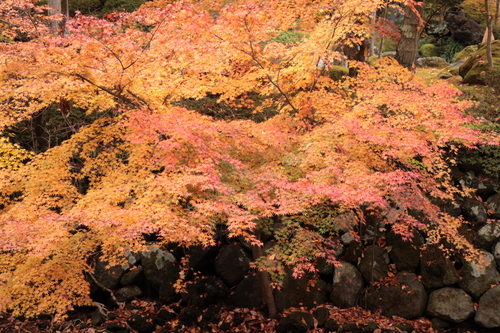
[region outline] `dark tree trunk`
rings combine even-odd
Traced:
[[[414,68],[414,65],[418,55],[418,46],[423,25],[421,17],[423,9],[423,2],[420,1],[416,3],[414,10],[408,6],[404,7],[405,16],[401,30],[401,38],[397,46],[396,55],[396,60],[403,66],[411,70]]]

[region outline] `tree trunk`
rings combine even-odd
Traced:
[[[270,318],[276,318],[277,314],[277,308],[276,306],[272,288],[271,287],[271,282],[269,273],[266,271],[262,271],[258,270],[257,275],[262,295],[263,298],[268,308],[268,314]],[[263,254],[262,247],[253,245],[251,246],[252,254],[254,261],[258,260]],[[258,240],[260,240],[260,236],[261,234],[260,230],[256,230],[255,235]]]
[[[411,8],[406,5],[404,9],[405,13],[405,17],[401,29],[401,38],[397,46],[396,54],[396,58],[401,65],[411,70],[412,70],[418,55],[418,46],[422,29],[423,27],[421,16],[423,9],[423,2],[415,2],[415,8]]]
[[[485,7],[486,15],[487,27],[486,31],[487,37],[486,36],[487,51],[488,69],[493,69],[492,48],[492,32],[493,34],[492,25],[492,18],[490,14],[489,1],[490,0],[485,0]]]
[[[60,14],[64,15],[64,18],[60,20],[54,20],[49,23],[50,33],[54,35],[59,34],[63,35],[66,34],[65,28],[64,28],[67,17],[69,17],[69,13],[68,0],[48,0],[48,4],[51,8],[48,12],[48,16],[53,15]]]

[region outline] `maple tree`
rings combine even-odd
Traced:
[[[334,217],[353,211],[361,224],[369,214],[376,214],[396,232],[410,239],[414,228],[423,229],[431,242],[444,238],[464,253],[472,248],[456,230],[463,222],[440,211],[435,200],[452,201],[461,191],[452,184],[449,167],[458,146],[470,146],[491,140],[490,136],[464,125],[476,122],[462,113],[468,104],[457,100],[458,91],[444,82],[428,86],[390,58],[380,59],[374,66],[352,61],[358,76],[334,80],[329,75],[330,66],[342,57],[342,45],[360,44],[373,30],[366,19],[374,9],[385,8],[385,0],[325,1],[208,1],[178,2],[157,0],[146,3],[133,13],[118,13],[103,19],[78,15],[65,22],[68,35],[58,36],[41,33],[27,42],[0,43],[0,131],[35,117],[48,108],[58,108],[65,118],[77,108],[96,118],[59,145],[34,155],[4,135],[0,141],[0,251],[0,310],[30,317],[43,313],[54,313],[58,319],[75,306],[92,304],[84,273],[94,271],[87,259],[97,251],[112,264],[124,259],[125,251],[146,250],[145,234],[156,234],[158,244],[213,245],[216,226],[224,226],[228,237],[241,237],[252,243],[263,283],[275,283],[285,267],[292,267],[294,276],[315,270],[314,261],[321,257],[335,263],[335,236],[340,230],[354,233],[357,225]],[[236,114],[235,120],[214,119],[184,106],[215,96],[219,108],[228,107]],[[262,255],[260,232],[273,232],[277,245]],[[260,122],[237,115],[242,109],[252,109],[252,115],[267,114]],[[298,37],[284,43],[282,35],[293,32]],[[426,220],[418,220],[411,211],[421,211]],[[30,18],[19,14],[15,19],[23,22]],[[272,299],[266,299],[272,316]],[[403,1],[411,7],[414,1]]]

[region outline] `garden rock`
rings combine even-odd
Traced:
[[[314,320],[313,316],[309,313],[303,312],[291,312],[288,316],[279,318],[279,323],[276,329],[276,332],[281,333],[287,333],[291,332],[295,333],[308,332],[309,329],[314,327]]]
[[[444,68],[449,66],[449,63],[444,59],[440,57],[437,57],[433,56],[435,57],[430,57],[418,58],[416,61],[416,65],[420,67],[421,67]]]
[[[459,282],[460,278],[452,263],[436,245],[430,245],[422,252],[421,263],[421,278],[423,283],[426,288],[431,289],[441,288],[441,287],[455,284]]]
[[[343,308],[348,308],[356,305],[363,289],[364,285],[364,281],[361,272],[352,264],[341,260],[341,265],[336,267],[335,268],[333,280],[333,286],[330,298],[334,305]]]
[[[124,287],[119,289],[115,292],[115,296],[118,302],[127,302],[133,300],[133,299],[141,296],[142,294],[142,290],[137,286],[126,286]]]
[[[458,41],[464,45],[480,44],[484,35],[484,29],[475,21],[466,17],[464,12],[460,11],[448,11],[445,16],[445,20],[448,24],[448,28],[450,31],[453,38]]]
[[[123,265],[117,265],[110,267],[106,267],[110,264],[105,261],[99,260],[96,264],[94,276],[98,282],[108,289],[112,289],[116,288],[119,284],[122,277],[128,269],[127,265],[121,266]]]
[[[474,53],[478,50],[478,46],[476,45],[470,45],[466,47],[461,51],[456,54],[453,59],[454,62],[457,62],[461,60],[464,60],[464,62]]]
[[[459,67],[466,61],[465,59],[454,62],[447,67],[440,71],[437,76],[441,79],[446,79],[459,75]]]
[[[487,221],[487,211],[485,206],[478,198],[468,197],[463,199],[462,205],[463,211],[463,215],[466,220],[474,225],[484,225]]]
[[[366,281],[370,283],[374,281],[379,281],[379,280],[388,276],[388,266],[389,258],[387,253],[383,249],[376,245],[366,248],[366,250],[358,266],[358,268],[361,272]]]
[[[500,194],[496,194],[491,196],[486,200],[489,209],[490,215],[490,217],[496,219],[500,219]]]
[[[305,274],[300,278],[294,278],[291,271],[287,271],[281,289],[275,291],[275,299],[278,310],[282,310],[291,307],[299,307],[304,306],[310,308],[312,308],[318,305],[326,303],[328,300],[328,296],[327,285],[325,281],[319,279],[317,275],[310,273]]]
[[[488,70],[488,63],[486,55],[486,45],[482,45],[475,53],[471,55],[467,61],[460,67],[459,74],[463,79],[463,83],[468,84],[485,84],[485,74]],[[500,41],[492,41],[492,53],[494,68],[498,70],[500,69]]]
[[[429,315],[448,322],[459,323],[464,321],[474,314],[474,307],[472,299],[465,291],[457,288],[446,287],[434,291],[430,294],[427,307],[427,312]]]
[[[481,295],[489,289],[491,285],[495,284],[500,281],[500,275],[496,269],[496,264],[493,255],[490,253],[485,251],[481,251],[480,257],[478,262],[465,262],[464,265],[460,271],[460,275],[462,279],[459,284],[460,287],[476,299],[479,299]]]
[[[215,266],[217,273],[228,286],[232,287],[238,284],[245,276],[248,272],[250,267],[250,259],[241,245],[237,244],[229,244],[222,248],[218,256],[215,261]]]
[[[132,267],[129,271],[124,274],[121,279],[120,282],[123,286],[127,286],[140,284],[144,279],[144,270],[142,266],[135,266],[137,267]]]
[[[493,221],[487,224],[477,231],[477,241],[480,246],[484,248],[488,248],[496,242],[500,241],[500,221]]]
[[[500,285],[498,285],[493,288],[489,290],[480,298],[478,307],[477,312],[475,318],[475,322],[482,326],[486,328],[493,328],[500,327],[500,310],[499,306],[500,302]]]
[[[263,304],[263,300],[259,283],[258,279],[256,275],[250,275],[242,280],[231,292],[229,296],[226,299],[226,303],[233,305],[237,307],[246,308],[254,308],[259,307]]]
[[[412,273],[401,272],[396,276],[396,280],[394,284],[386,285],[385,284],[373,289],[368,289],[364,297],[362,297],[362,304],[366,309],[374,311],[381,309],[384,316],[398,316],[407,319],[412,319],[420,317],[425,313],[427,302],[427,293],[422,283],[418,281],[416,275]]]
[[[428,35],[437,36],[446,36],[446,35],[450,34],[450,32],[448,28],[448,24],[446,21],[436,20],[430,20],[426,28],[426,32]]]
[[[159,300],[167,304],[175,301],[179,298],[173,286],[178,279],[180,270],[176,258],[169,252],[152,246],[149,251],[141,252],[141,260],[146,280],[152,287],[158,291]]]
[[[423,237],[418,232],[414,232],[411,241],[407,241],[403,240],[402,236],[394,233],[390,232],[387,237],[387,245],[392,249],[389,253],[390,258],[395,265],[398,271],[407,271],[412,272],[419,266],[420,262],[420,248],[424,243]]]
[[[493,253],[492,253],[495,259],[495,260],[497,267],[500,267],[500,242],[497,242],[493,247]]]

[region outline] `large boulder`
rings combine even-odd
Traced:
[[[479,226],[485,224],[487,221],[487,211],[484,203],[477,198],[473,197],[467,197],[463,199],[462,204],[463,214],[464,218],[474,226]]]
[[[94,276],[96,280],[106,288],[113,289],[117,288],[120,283],[121,279],[126,272],[129,267],[127,264],[121,265],[109,266],[109,262],[98,260],[95,267]]]
[[[426,288],[431,289],[436,289],[445,286],[453,285],[459,282],[460,278],[453,264],[436,245],[428,245],[426,249],[422,251],[421,262],[421,279]]]
[[[492,222],[487,224],[477,231],[477,239],[478,245],[484,248],[488,248],[500,240],[500,221],[494,221],[488,220]]]
[[[218,256],[215,261],[215,266],[217,273],[228,286],[232,287],[238,284],[243,279],[250,269],[250,258],[240,244],[229,244],[222,248]]]
[[[470,84],[485,84],[486,73],[488,72],[488,64],[486,52],[487,51],[485,43],[475,53],[471,55],[467,61],[460,67],[459,72],[460,75],[463,79],[463,83]],[[500,41],[492,41],[492,54],[494,65],[495,70],[500,70]]]
[[[343,308],[348,308],[356,305],[363,289],[364,285],[364,281],[361,273],[355,266],[348,262],[341,261],[341,265],[335,267],[333,282],[333,286],[330,298],[334,305]]]
[[[390,258],[395,265],[398,271],[406,271],[413,272],[419,266],[420,262],[420,247],[424,244],[424,240],[420,233],[416,232],[413,233],[413,238],[409,241],[403,240],[402,236],[391,232],[387,236],[387,245],[392,248],[389,254]]]
[[[500,327],[500,307],[498,306],[500,303],[500,285],[498,285],[493,288],[489,290],[480,298],[478,307],[477,312],[475,318],[475,322],[482,326],[486,328],[493,328]]]
[[[386,251],[377,245],[373,245],[366,249],[363,256],[360,261],[358,268],[363,275],[366,281],[370,283],[379,280],[388,276],[388,269],[389,257]]]
[[[291,307],[299,307],[304,306],[310,308],[326,303],[328,300],[328,292],[327,283],[319,278],[317,274],[309,273],[305,274],[300,278],[295,278],[290,270],[286,270],[284,280],[282,286],[279,290],[275,290],[275,299],[278,310],[282,310]]]
[[[500,219],[500,194],[495,194],[487,198],[487,204],[491,218],[498,219]]]
[[[454,323],[459,323],[464,321],[474,314],[474,306],[472,298],[464,291],[457,288],[446,287],[434,291],[430,294],[427,307],[427,314],[433,317],[439,318],[439,319]]]
[[[226,298],[226,302],[237,307],[246,308],[255,308],[261,306],[263,303],[263,299],[258,279],[256,275],[250,275],[243,279],[237,286],[232,289],[230,295]]]
[[[471,45],[466,47],[459,52],[453,57],[452,61],[457,62],[461,60],[464,60],[464,62],[474,53],[478,50],[478,46],[476,45]]]
[[[178,262],[172,254],[166,250],[154,246],[150,246],[148,251],[144,251],[140,253],[142,266],[144,271],[146,282],[158,291],[159,300],[167,304],[178,300],[178,295],[174,287],[175,284],[179,277],[180,270]]]
[[[447,67],[442,70],[437,74],[438,78],[442,79],[446,79],[459,75],[459,70],[460,66],[464,64],[466,60],[462,59],[455,62],[451,64]]]
[[[484,35],[484,29],[475,21],[466,17],[464,12],[456,10],[453,11],[448,11],[445,16],[445,20],[448,24],[448,28],[453,38],[458,41],[464,45],[480,44]]]
[[[450,32],[448,28],[448,24],[446,21],[436,20],[430,20],[427,25],[426,30],[427,35],[437,36],[439,37],[446,36],[450,34]]]
[[[500,275],[496,269],[496,263],[494,257],[491,253],[485,251],[481,251],[479,259],[474,262],[465,262],[464,265],[460,271],[460,275],[462,279],[459,284],[460,287],[476,299],[479,299],[481,295],[485,293],[492,285],[497,284],[500,280]]]
[[[440,57],[434,56],[429,56],[431,57],[418,58],[416,61],[416,65],[420,67],[421,67],[444,68],[449,66],[449,63],[444,59]]]
[[[362,297],[362,306],[369,310],[375,311],[381,309],[384,316],[397,316],[408,319],[413,319],[423,316],[425,312],[427,303],[427,293],[422,283],[418,281],[416,275],[412,273],[401,272],[396,276],[396,280],[394,284],[385,284],[373,289],[368,289],[364,297]]]

